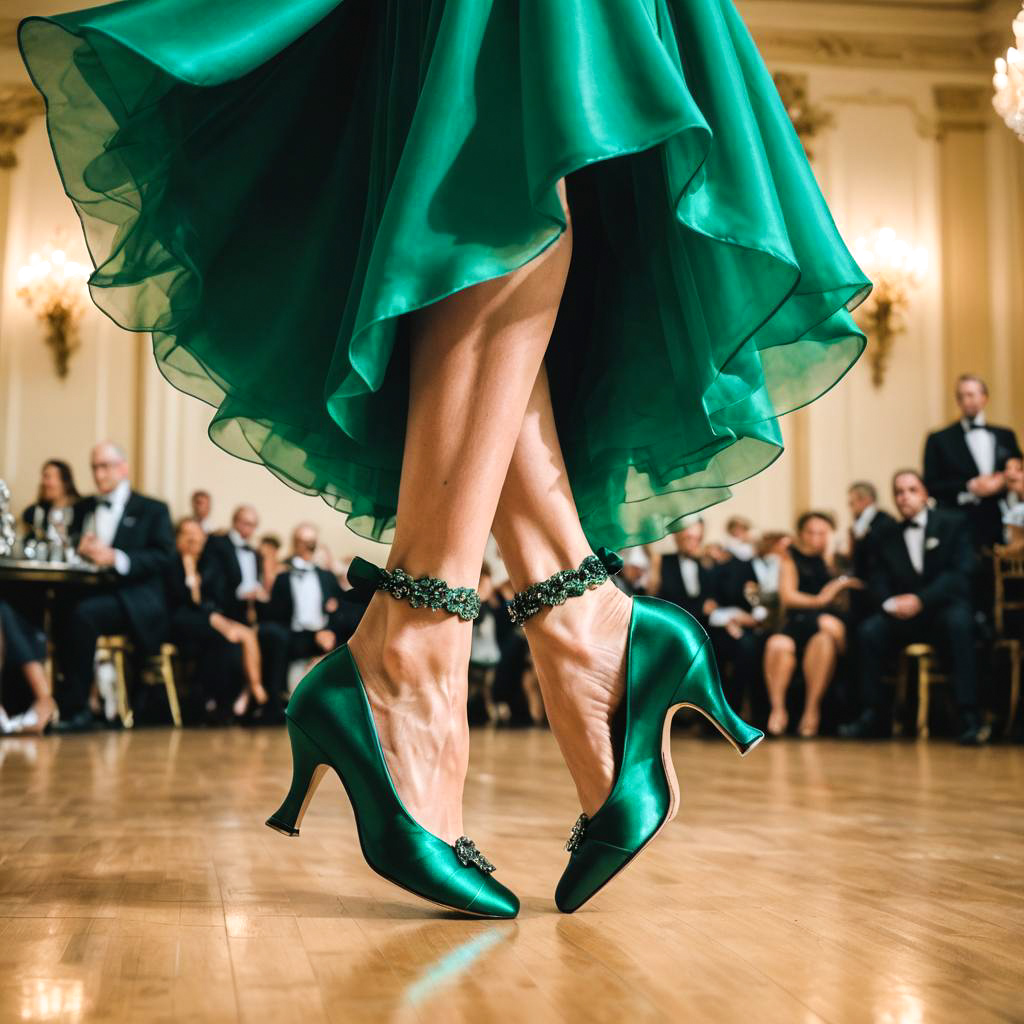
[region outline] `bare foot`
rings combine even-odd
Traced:
[[[772,710],[767,723],[767,730],[770,735],[778,737],[784,735],[788,726],[789,717],[788,713],[784,707],[779,707]]]
[[[820,724],[820,714],[816,711],[811,711],[805,710],[798,726],[798,733],[801,738],[813,738],[818,735]]]
[[[633,602],[612,584],[605,584],[532,617],[525,626],[543,695],[548,720],[575,783],[583,811],[591,817],[607,799],[615,779],[616,764],[610,726],[624,694],[626,651]]]
[[[471,624],[452,616],[424,609],[414,609],[385,595],[375,595],[348,646],[360,672],[389,772],[397,793],[407,811],[422,827],[450,844],[463,834],[462,798],[469,753],[467,706]]]

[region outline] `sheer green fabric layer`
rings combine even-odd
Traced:
[[[557,421],[581,518],[593,545],[624,546],[663,537],[684,515],[728,497],[730,485],[766,468],[782,450],[777,417],[820,396],[850,368],[865,344],[848,313],[870,288],[835,229],[773,84],[730,0],[206,0],[129,0],[90,10],[21,22],[18,41],[30,73],[47,101],[48,128],[64,186],[80,215],[93,261],[92,299],[127,330],[152,332],[158,364],[172,384],[216,406],[209,435],[228,452],[265,465],[285,482],[342,510],[355,533],[385,541],[393,529],[407,408],[409,312],[465,287],[507,273],[537,256],[566,229],[554,184],[566,174],[574,229],[573,265],[548,357]]]

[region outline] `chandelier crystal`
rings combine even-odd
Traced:
[[[1013,23],[1016,45],[1010,47],[1005,57],[997,58],[995,64],[996,72],[993,79],[995,91],[993,105],[1006,124],[1024,142],[1024,4],[1022,10]]]

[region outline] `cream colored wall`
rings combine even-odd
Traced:
[[[770,470],[736,488],[733,501],[707,514],[714,533],[728,514],[744,514],[765,526],[785,527],[808,504],[841,512],[847,483],[862,476],[883,485],[895,468],[918,463],[924,433],[947,420],[952,373],[973,363],[993,376],[993,418],[1024,427],[1014,398],[1024,384],[1024,150],[988,111],[967,112],[966,121],[981,127],[943,131],[947,114],[936,104],[936,86],[988,86],[988,72],[969,54],[953,67],[918,48],[921,66],[893,57],[899,47],[834,44],[853,26],[866,33],[874,26],[855,5],[815,5],[770,0],[748,0],[740,5],[766,49],[771,68],[808,75],[811,101],[830,110],[835,124],[815,140],[815,168],[841,231],[849,239],[884,222],[932,253],[932,269],[910,312],[907,332],[897,340],[885,386],[876,391],[865,359],[834,392],[783,423],[788,450]],[[52,455],[66,456],[86,483],[88,445],[97,437],[112,436],[130,449],[142,487],[169,499],[176,514],[185,511],[189,490],[202,485],[214,494],[215,519],[225,525],[232,505],[244,498],[258,505],[266,528],[284,534],[299,518],[315,520],[338,552],[380,553],[345,530],[340,516],[318,500],[293,493],[261,467],[237,461],[217,449],[205,435],[210,409],[170,388],[156,372],[146,339],[124,334],[94,310],[88,314],[69,378],[58,382],[41,340],[41,329],[13,295],[13,270],[60,225],[77,231],[77,222],[59,187],[41,120],[36,119],[17,147],[19,165],[11,172],[0,171],[0,233],[5,221],[3,190],[9,191],[0,307],[0,474],[11,482],[19,505],[31,499],[40,462]],[[957,236],[949,210],[960,195],[977,221],[976,233],[967,237],[978,258],[950,260],[942,245]],[[896,4],[870,10],[913,49],[921,18]],[[973,14],[929,15],[930,29],[944,34],[950,45],[979,26]],[[943,273],[961,265],[974,279],[962,282],[951,328]],[[977,323],[988,324],[983,338],[970,334]],[[800,27],[814,24],[817,35],[809,39]]]

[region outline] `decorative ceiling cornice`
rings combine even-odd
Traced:
[[[31,120],[44,112],[44,104],[38,92],[30,85],[0,85],[0,169],[12,169],[17,163],[15,148],[16,141],[26,130]]]

